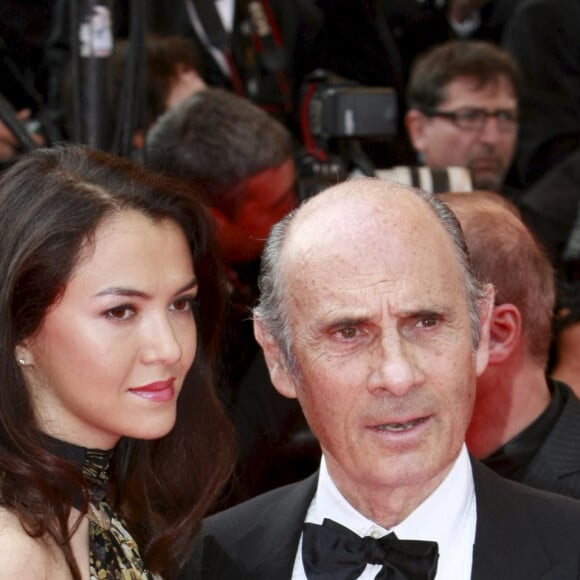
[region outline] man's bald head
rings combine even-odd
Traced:
[[[463,277],[473,325],[474,347],[479,337],[479,302],[485,293],[473,276],[460,227],[454,215],[431,194],[393,182],[371,178],[362,178],[342,183],[330,188],[310,199],[272,228],[264,253],[260,283],[261,298],[254,315],[278,343],[292,367],[291,335],[286,312],[288,295],[292,293],[292,278],[287,276],[289,264],[299,276],[301,260],[306,259],[314,250],[321,255],[324,247],[328,261],[340,261],[340,252],[361,253],[377,236],[397,234],[404,231],[408,244],[396,251],[430,251],[428,239],[436,233],[445,239],[450,256],[455,259]]]

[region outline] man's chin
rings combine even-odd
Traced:
[[[474,190],[479,190],[500,192],[503,181],[503,176],[495,174],[483,173],[472,172],[472,186]]]

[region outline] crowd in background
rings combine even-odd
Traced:
[[[423,82],[439,66],[425,55],[446,44],[465,54],[487,42],[493,47],[492,58],[506,59],[501,73],[508,84],[497,90],[505,97],[499,106],[474,113],[468,103],[456,102],[468,112],[451,120],[460,127],[487,131],[491,115],[506,143],[489,145],[503,164],[497,180],[478,180],[478,164],[470,167],[471,188],[496,190],[511,200],[546,246],[558,275],[559,290],[549,364],[579,393],[580,375],[574,372],[580,342],[573,340],[580,314],[577,285],[579,273],[580,127],[580,7],[575,0],[356,0],[270,0],[266,2],[195,2],[191,0],[146,1],[145,74],[131,136],[130,156],[153,170],[191,183],[201,191],[215,221],[229,283],[230,298],[221,396],[237,428],[241,467],[224,504],[233,503],[268,488],[304,476],[318,465],[319,450],[297,404],[275,394],[248,319],[257,294],[256,279],[263,242],[272,226],[300,201],[300,182],[314,178],[309,171],[314,165],[323,186],[357,171],[368,174],[380,169],[427,164],[435,169],[462,164],[464,159],[444,156],[457,146],[438,133],[431,143],[425,127],[450,111],[440,110],[449,93],[429,104]],[[23,144],[5,119],[0,127],[0,157],[7,168],[29,148],[75,141],[75,69],[69,59],[75,48],[70,35],[70,2],[4,0],[0,20],[0,92],[33,140]],[[312,135],[312,112],[305,103],[322,84],[356,89],[378,87],[393,89],[396,107],[395,131],[388,135],[357,135],[356,148],[348,138]],[[112,42],[100,119],[112,135],[128,66],[136,60],[131,51],[131,30],[138,2],[111,2]],[[476,73],[458,71],[455,76],[472,78]]]

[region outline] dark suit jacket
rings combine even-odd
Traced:
[[[580,201],[580,148],[550,170],[527,191],[520,198],[517,202],[523,218],[526,223],[534,232],[548,251],[553,262],[559,267],[562,263],[563,255],[578,218],[578,205]]]
[[[570,580],[580,578],[580,501],[539,491],[502,479],[484,466],[473,461],[477,505],[477,522],[473,561],[472,580]],[[267,493],[207,519],[204,523],[197,548],[182,578],[194,580],[288,580],[291,574],[305,516],[316,488],[317,474],[305,480]]]
[[[580,25],[580,3],[576,0],[523,0],[513,13],[504,31],[502,44],[520,63],[524,77],[523,90],[520,101],[520,127],[515,162],[524,186],[529,186],[579,144],[579,140],[571,138],[580,134],[580,36],[578,32]]]
[[[560,382],[554,381],[554,385],[564,399],[564,406],[561,413],[548,436],[530,463],[521,482],[537,488],[559,493],[580,499],[580,400],[567,385]]]
[[[304,76],[320,65],[319,60],[322,49],[323,16],[312,0],[269,0],[269,4],[283,42],[285,57],[285,73],[296,93]],[[186,36],[192,39],[198,50],[203,64],[202,76],[210,86],[214,86],[232,89],[231,81],[223,73],[193,28],[186,8],[184,0],[151,0],[149,8],[151,31],[160,34]],[[238,67],[242,66],[247,48],[242,43],[239,18],[242,2],[236,1],[236,17],[231,37],[231,50],[233,59]],[[260,105],[260,99],[253,99]]]

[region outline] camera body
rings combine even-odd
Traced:
[[[384,137],[397,135],[398,112],[397,93],[390,87],[369,87],[324,71],[317,71],[307,77],[303,93],[302,107],[308,109],[302,113],[308,116],[308,123],[311,134],[318,139],[327,140],[334,138],[357,138],[379,136]]]
[[[398,101],[396,91],[389,87],[368,87],[324,70],[317,70],[306,78],[302,90],[300,118],[302,135],[305,150],[296,158],[299,176],[298,196],[302,199],[312,196],[326,187],[344,180],[355,168],[369,175],[375,171],[361,147],[359,139],[388,138],[398,135]]]

